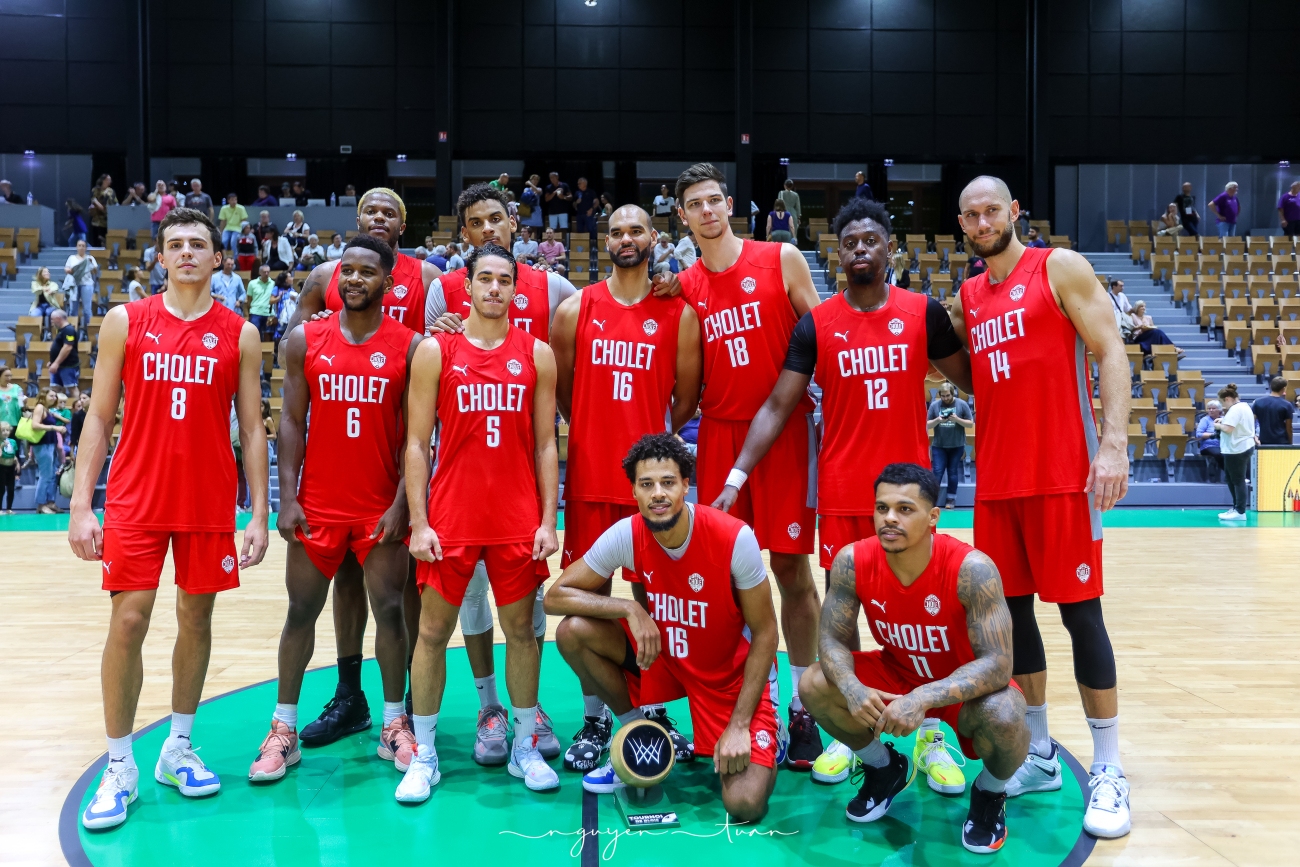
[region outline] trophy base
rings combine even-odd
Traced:
[[[629,786],[623,786],[616,789],[613,794],[619,811],[629,829],[659,829],[680,827],[678,813],[672,809],[661,784],[645,788],[637,788]]]

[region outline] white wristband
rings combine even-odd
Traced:
[[[729,473],[724,486],[730,486],[740,490],[747,480],[748,474],[736,468],[732,468]]]

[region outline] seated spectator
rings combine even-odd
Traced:
[[[662,185],[659,193],[654,199],[652,203],[653,210],[652,213],[654,217],[671,217],[675,209],[675,201],[670,192],[668,186],[666,184]]]
[[[310,191],[305,188],[302,182],[296,180],[292,183],[291,192],[291,197],[297,207],[306,207],[311,196]]]
[[[614,208],[608,194],[602,193],[600,197],[600,217],[609,217],[612,215]]]
[[[520,236],[513,246],[512,252],[517,261],[525,262],[530,265],[536,264],[540,255],[538,243],[532,237],[531,228],[525,225],[521,230]]]
[[[304,270],[309,270],[327,261],[326,248],[320,245],[318,235],[313,233],[308,236],[308,242],[301,252],[299,259],[299,269]]]
[[[420,245],[413,250],[412,255],[415,258],[423,260],[427,259],[431,254],[429,249],[424,245]]]
[[[261,256],[262,263],[267,265],[273,270],[284,270],[290,268],[292,263],[296,263],[297,259],[293,244],[287,236],[280,236],[279,232],[272,226],[267,229],[262,243]]]
[[[679,269],[683,271],[694,264],[698,256],[690,230],[686,228],[683,232],[675,248],[675,257],[678,263]]]
[[[165,182],[161,179],[156,182],[155,189],[147,198],[147,205],[150,212],[151,230],[151,236],[156,237],[159,223],[165,218],[166,214],[178,206],[176,199],[168,190]]]
[[[1045,248],[1049,245],[1039,237],[1039,233],[1037,228],[1032,226],[1028,229],[1025,247]]]
[[[228,309],[247,318],[247,295],[243,282],[238,275],[234,274],[234,257],[223,257],[221,265],[221,271],[213,275],[211,285],[211,294],[220,303]]]
[[[255,207],[279,207],[279,201],[277,197],[271,194],[269,186],[261,184],[258,188],[258,198],[251,203]]]
[[[225,203],[220,210],[217,223],[222,230],[223,248],[232,251],[242,225],[248,222],[248,214],[243,205],[238,204],[237,193],[231,192],[226,195]]]
[[[1168,235],[1177,236],[1181,234],[1182,230],[1182,223],[1181,218],[1178,212],[1178,206],[1174,203],[1170,203],[1166,211],[1157,222],[1159,226],[1156,232],[1157,235]]]
[[[289,182],[286,181],[282,183],[280,190],[279,199],[283,206],[287,206],[293,202],[293,196],[291,190],[291,186]]]
[[[67,244],[70,246],[87,241],[89,229],[84,209],[74,199],[68,198],[65,204],[67,218],[62,230],[67,240]]]
[[[657,244],[653,247],[653,262],[652,271],[657,274],[666,273],[677,273],[679,269],[675,256],[675,249],[669,236],[666,232],[659,235]]]
[[[52,281],[49,268],[41,267],[34,276],[31,284],[32,304],[28,315],[35,316],[41,316],[43,320],[49,315],[50,311],[64,308],[64,295],[61,284]]]
[[[262,405],[262,419],[269,447],[274,450],[278,432],[275,425],[269,398],[263,398]]]
[[[265,240],[267,233],[272,230],[278,231],[270,221],[269,211],[263,210],[259,214],[259,219],[257,223],[253,225],[253,233],[256,237],[260,249]]]
[[[13,436],[14,426],[7,421],[0,421],[0,514],[13,515],[18,456],[18,442]]]
[[[128,267],[123,275],[122,283],[126,290],[129,301],[134,301],[143,299],[147,297],[149,293],[139,280],[139,271],[133,267]]]
[[[236,240],[237,267],[241,271],[251,271],[257,266],[258,258],[258,239],[253,233],[251,225],[245,220],[241,226],[239,235]]]
[[[441,271],[445,273],[448,269],[447,248],[445,245],[439,245],[434,248],[432,253],[425,260],[434,265]]]
[[[305,222],[303,212],[299,210],[295,210],[292,215],[292,220],[286,226],[281,234],[293,244],[295,249],[295,256],[306,244],[311,234],[310,226]]]
[[[544,234],[544,240],[538,247],[539,253],[550,269],[561,273],[565,270],[562,260],[566,252],[563,244],[556,240],[554,230],[548,226]]]
[[[270,278],[270,268],[262,264],[257,278],[250,280],[247,289],[249,321],[256,326],[263,339],[269,339],[272,332],[269,327],[269,321],[273,318],[272,299],[275,287]]]
[[[910,288],[909,256],[907,252],[897,248],[890,258],[890,264],[886,274],[886,284],[904,288]]]
[[[345,185],[344,197],[352,197],[354,200],[358,194],[354,185],[349,183]]]
[[[773,208],[767,216],[766,232],[768,240],[781,243],[791,243],[798,228],[794,223],[794,217],[786,209],[785,202],[779,198],[774,201]]]
[[[24,204],[24,199],[13,191],[11,181],[7,180],[0,180],[0,204]]]
[[[73,403],[69,439],[69,444],[74,457],[79,444],[79,440],[83,429],[87,411],[90,401],[90,392],[86,391],[80,394]]]
[[[932,468],[938,482],[942,484],[946,473],[947,477],[947,500],[945,508],[954,508],[966,446],[966,431],[974,427],[973,415],[967,402],[957,397],[955,386],[945,381],[938,390],[938,398],[930,403],[927,418],[927,429],[934,431],[931,448]]]
[[[861,170],[855,173],[855,182],[856,186],[854,196],[860,198],[865,198],[870,200],[874,200],[874,195],[870,186],[867,182],[864,174]]]
[[[972,256],[968,262],[964,279],[970,279],[987,271],[987,266],[983,258],[978,256]]]
[[[88,321],[93,314],[92,307],[99,267],[95,258],[89,255],[85,239],[76,242],[76,250],[65,262],[64,288],[68,296],[68,309],[76,318]]]
[[[147,206],[147,192],[143,182],[137,182],[128,188],[126,197],[119,202],[122,206]]]
[[[1162,329],[1155,327],[1151,316],[1146,313],[1146,301],[1139,300],[1128,315],[1130,330],[1130,342],[1140,346],[1144,355],[1151,355],[1151,345],[1175,345]],[[1177,357],[1181,360],[1185,355],[1184,351],[1175,347],[1177,351]]]
[[[145,249],[142,255],[142,262],[149,276],[150,294],[157,294],[162,291],[165,285],[166,273],[161,256],[158,254],[156,243]]]
[[[1293,445],[1293,425],[1292,420],[1295,413],[1295,406],[1285,398],[1286,380],[1280,376],[1273,376],[1269,384],[1270,394],[1254,401],[1252,411],[1258,423],[1258,437],[1260,445]]]
[[[1247,477],[1251,461],[1258,439],[1255,434],[1256,421],[1249,405],[1239,399],[1236,384],[1230,383],[1219,391],[1218,396],[1224,410],[1223,416],[1214,422],[1215,428],[1220,434],[1220,450],[1223,456],[1224,469],[1234,506],[1218,516],[1223,520],[1244,520],[1248,507],[1248,492]]]
[[[343,242],[343,238],[341,234],[336,232],[332,236],[331,244],[326,249],[326,253],[327,261],[334,261],[341,258],[346,246]]]
[[[679,438],[684,442],[691,454],[697,454],[698,448],[698,433],[701,416],[700,412],[697,408],[696,414],[681,429],[678,434]]]

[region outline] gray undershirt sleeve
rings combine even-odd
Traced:
[[[550,316],[552,321],[557,308],[560,304],[579,290],[563,276],[555,272],[548,272],[548,290],[550,309]]]
[[[425,320],[425,329],[429,329],[436,320],[446,313],[446,303],[441,280],[436,278],[426,291]]]

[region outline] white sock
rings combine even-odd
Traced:
[[[296,703],[291,704],[281,703],[277,703],[275,711],[273,715],[273,719],[282,722],[290,728],[296,731],[298,707]]]
[[[803,708],[799,692],[799,681],[808,666],[801,666],[791,665],[790,668],[792,684],[792,691],[790,705],[790,709],[795,711],[804,709]]]
[[[605,708],[605,704],[598,696],[590,695],[583,695],[584,711],[584,715],[589,718],[598,718],[603,715]]]
[[[497,686],[495,677],[495,673],[486,677],[474,679],[480,702],[480,708],[485,708],[501,705],[497,693]]]
[[[194,722],[195,714],[181,714],[173,712],[171,718],[169,735],[164,744],[164,748],[175,747],[183,738],[185,747],[189,745]]]
[[[422,747],[433,749],[438,713],[428,715],[412,714],[413,731],[418,745]]]
[[[621,725],[624,725],[647,718],[645,714],[641,708],[634,707],[630,711],[616,716]]]
[[[886,767],[889,763],[890,757],[885,745],[876,737],[867,746],[853,752],[857,757],[862,760],[865,765],[876,768]]]
[[[385,727],[405,713],[405,706],[404,701],[400,701],[394,702],[384,701],[383,718],[383,723]]]
[[[1118,716],[1106,719],[1085,718],[1091,730],[1094,747],[1093,761],[1090,767],[1090,773],[1101,773],[1107,765],[1114,767],[1122,776],[1123,772],[1119,753],[1118,732]]]
[[[774,709],[778,709],[780,706],[778,676],[778,668],[774,661],[768,674],[768,690],[770,700]]]
[[[1046,757],[1050,756],[1052,749],[1050,736],[1048,732],[1047,706],[1045,702],[1042,706],[1026,706],[1026,721],[1031,734],[1030,750],[1041,757]]]
[[[110,762],[117,761],[123,762],[130,768],[136,767],[132,749],[133,736],[129,734],[121,738],[107,738],[109,758]]]
[[[534,747],[534,736],[537,717],[537,705],[528,708],[512,707],[511,710],[514,721],[515,734],[514,745],[517,748],[521,746],[530,749]]]
[[[665,706],[661,703],[659,704],[649,704],[640,706],[639,710],[641,711],[644,717],[648,718],[666,713]]]
[[[992,775],[986,766],[977,777],[974,783],[974,785],[984,791],[991,793],[999,793],[1004,792],[1008,781],[999,779]]]
[[[932,717],[925,717],[918,731],[917,736],[918,740],[928,733],[938,732],[940,728],[940,720]]]

